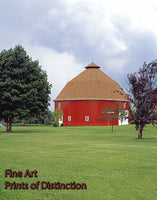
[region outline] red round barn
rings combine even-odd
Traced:
[[[100,115],[105,105],[110,105],[119,104],[124,107],[129,115],[129,101],[125,93],[118,83],[113,80],[99,69],[100,67],[95,64],[96,63],[92,63],[86,66],[84,71],[67,83],[54,101],[55,103],[55,109],[58,108],[63,111],[63,118],[59,121],[65,125],[63,126],[98,126],[111,125],[111,120],[104,120],[100,119]],[[114,123],[115,126],[121,124],[120,120],[118,118]],[[128,124],[127,116],[123,121],[122,125],[123,124]]]

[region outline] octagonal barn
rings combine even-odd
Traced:
[[[129,115],[129,101],[125,93],[118,83],[112,79],[99,69],[101,68],[94,63],[92,63],[86,66],[84,71],[67,83],[54,101],[55,103],[55,109],[58,108],[63,111],[63,116],[61,120],[60,118],[60,123],[62,123],[66,126],[98,126],[111,125],[111,120],[103,120],[99,118],[105,105],[113,105],[118,103],[123,106]],[[114,123],[114,125],[120,125],[121,123],[118,118]],[[126,115],[126,119],[124,119],[122,124],[128,124],[128,120]]]

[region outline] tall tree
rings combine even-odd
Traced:
[[[103,110],[102,111],[103,114],[102,115],[101,113],[99,118],[103,120],[107,120],[111,121],[112,125],[112,134],[113,132],[113,128],[114,122],[118,119],[122,120],[121,121],[121,124],[126,116],[127,118],[127,114],[126,111],[122,105],[118,103],[114,103],[116,104],[111,104],[105,105]]]
[[[12,121],[15,117],[21,120],[27,120],[33,117],[39,117],[48,108],[50,98],[49,95],[51,91],[51,86],[47,80],[47,76],[46,72],[42,70],[40,65],[38,61],[34,61],[29,57],[24,49],[20,44],[8,50],[3,50],[0,54],[0,119],[4,119],[7,124],[6,132],[12,132],[11,126],[12,128]]]
[[[134,123],[136,124],[136,130],[139,130],[138,137],[140,139],[142,139],[142,133],[145,126],[149,123],[153,123],[153,113],[155,109],[154,109],[157,104],[157,60],[154,61],[148,64],[145,62],[138,72],[132,73],[127,75],[129,86],[130,99],[135,109]]]

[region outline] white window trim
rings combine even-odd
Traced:
[[[85,116],[85,121],[89,121],[89,116]]]
[[[71,121],[71,116],[68,116],[68,121]]]

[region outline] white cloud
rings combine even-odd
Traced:
[[[155,0],[117,0],[109,0],[111,1],[105,0],[88,0],[89,3],[93,2],[98,4],[108,11],[111,15],[115,14],[119,16],[124,16],[122,17],[127,18],[130,20],[130,24],[127,25],[130,26],[131,29],[138,30],[142,29],[143,30],[150,30],[155,31],[156,35],[157,33],[157,29],[155,25],[156,24],[157,14],[157,1]],[[82,1],[83,0],[78,0],[78,2]]]
[[[77,62],[76,58],[72,55],[65,52],[66,53],[59,53],[53,49],[47,48],[48,47],[39,46],[25,45],[26,50],[27,52],[33,60],[39,60],[39,64],[43,67],[41,68],[46,71],[48,76],[48,82],[52,84],[53,88],[52,87],[51,101],[53,101],[57,96],[61,90],[65,85],[65,84],[77,75],[83,70],[83,66],[82,64]]]
[[[118,49],[123,51],[126,47],[126,44],[118,37],[121,30],[118,23],[120,18],[124,22],[123,25],[127,27],[126,29],[131,32],[141,33],[146,32],[151,32],[157,36],[157,28],[156,24],[157,14],[157,1],[155,0],[113,0],[107,1],[109,0],[75,0],[71,1],[67,0],[62,0],[62,5],[65,9],[61,10],[62,14],[66,19],[67,27],[73,26],[79,28],[80,32],[86,39],[87,43],[95,45],[99,43],[100,41],[105,43],[108,40],[111,46],[115,46],[116,50]],[[119,47],[119,42],[123,45]],[[60,12],[58,9],[58,13]],[[70,18],[70,20],[67,19]]]
[[[40,27],[46,26],[44,30],[46,30],[49,34],[52,30],[52,35],[46,34],[45,38],[49,38],[58,50],[59,51],[65,51],[72,52],[77,57],[82,57],[86,56],[85,60],[86,59],[93,58],[97,57],[98,60],[103,58],[99,57],[107,57],[110,55],[114,56],[123,52],[127,50],[127,46],[125,42],[118,36],[120,30],[115,26],[112,14],[105,8],[96,2],[90,3],[90,1],[86,1],[82,2],[81,0],[77,0],[75,1],[61,1],[62,5],[51,9],[46,17],[42,22],[44,25]],[[53,42],[53,38],[55,41],[57,42]],[[40,32],[40,30],[37,31]]]

